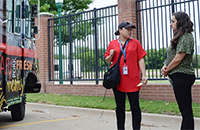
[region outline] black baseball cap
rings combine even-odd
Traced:
[[[133,27],[131,28],[136,29],[136,26],[131,22],[128,21],[124,21],[122,22],[118,25],[118,29],[115,33],[115,35],[119,35],[120,33],[119,34],[119,29]]]

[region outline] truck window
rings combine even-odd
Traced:
[[[12,0],[8,0],[6,1],[10,4],[7,4],[7,21],[8,19],[7,26],[7,30],[8,32],[12,32],[13,34],[13,23],[12,21],[13,17],[12,19],[13,15],[12,16],[13,10],[12,12],[13,8],[13,6],[12,2],[13,4]]]
[[[27,37],[31,37],[31,19],[30,8],[29,4],[30,5],[28,1],[26,4],[26,25],[25,32]]]
[[[14,0],[8,0],[6,1],[10,4],[7,4],[7,10],[8,8],[7,12],[8,26],[7,24],[8,28],[8,32],[17,33],[15,34],[20,34],[21,32],[21,18],[20,14],[21,8],[21,0],[15,0],[15,5],[11,4],[13,3],[12,1]],[[29,1],[26,1],[26,11],[25,28],[25,34],[27,37],[31,37],[31,21],[30,10]],[[13,11],[14,9],[14,13]]]
[[[5,39],[6,35],[5,37],[6,33],[6,21],[7,23],[6,14],[6,0],[2,0],[4,1],[0,1],[0,43],[5,43]]]
[[[21,8],[20,10],[21,1],[20,0],[16,0],[15,4],[16,3],[17,4],[13,6],[15,7],[14,10],[15,10],[14,17],[14,32],[20,34],[21,28],[20,12]]]

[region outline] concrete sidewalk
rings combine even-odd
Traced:
[[[161,115],[162,114],[153,114],[143,113],[142,128],[142,130],[180,130],[181,123],[182,119],[180,116]],[[195,130],[200,130],[200,118],[195,118]]]
[[[21,130],[26,129],[26,127],[31,127],[28,129],[31,130],[30,128],[44,130],[48,129],[49,130],[53,130],[57,129],[64,130],[117,130],[116,126],[116,122],[115,111],[113,110],[92,109],[88,108],[71,107],[67,106],[50,105],[46,104],[36,103],[27,103],[26,115],[26,119],[21,122],[16,122],[19,123],[25,124],[30,123],[39,122],[39,125],[34,125],[28,126],[30,125],[25,125],[20,127]],[[142,121],[141,130],[180,130],[181,118],[180,116],[175,116],[156,114],[142,113]],[[126,112],[126,119],[125,126],[126,130],[132,130],[132,125],[131,112]],[[195,118],[195,130],[200,130],[200,118]],[[61,119],[65,119],[61,121],[53,121],[53,123],[42,123],[46,121],[59,120]],[[13,129],[16,130],[15,126]],[[5,122],[4,125],[6,125]],[[11,130],[11,128],[8,129]]]
[[[180,129],[181,121],[182,120],[180,116],[172,116],[168,115],[156,114],[142,113],[142,121],[141,130],[178,130]],[[116,127],[115,111],[113,110],[108,110],[94,109],[80,108],[72,107],[68,107],[68,109],[72,109],[79,113],[79,112],[84,113],[88,115],[99,115],[99,119],[101,120],[102,119],[105,123],[107,119],[107,121],[110,122],[110,120],[114,120],[115,125],[111,123],[112,126]],[[131,124],[131,112],[126,112],[126,121],[125,126],[126,124],[126,130],[132,130]],[[200,130],[200,118],[195,118],[195,130]]]

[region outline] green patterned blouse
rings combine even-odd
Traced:
[[[181,73],[190,74],[194,74],[194,68],[192,66],[192,58],[194,51],[194,39],[192,34],[190,33],[186,33],[184,34],[179,38],[178,43],[176,49],[172,49],[171,46],[168,48],[167,53],[167,57],[165,61],[166,66],[168,66],[171,61],[172,61],[176,54],[180,53],[181,52],[187,53],[186,54],[181,63],[175,68],[168,73],[170,75],[171,75],[178,72]]]

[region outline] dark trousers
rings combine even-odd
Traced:
[[[116,86],[113,90],[115,98],[116,106],[116,110],[117,126],[118,130],[125,130],[125,107],[126,95],[127,95],[129,100],[132,117],[132,124],[133,130],[140,130],[141,122],[141,112],[139,104],[139,91],[135,92],[131,92],[127,93],[119,91]]]
[[[172,80],[173,83],[172,83],[175,95],[175,97],[177,101],[180,111],[182,115],[182,119],[181,130],[194,130],[194,120],[192,106],[192,99],[191,88],[194,83],[195,79],[195,75],[192,75],[180,73],[176,73],[169,76]]]

